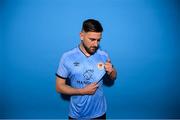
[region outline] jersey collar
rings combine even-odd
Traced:
[[[92,55],[88,56],[80,49],[80,45],[79,43],[78,48],[79,52],[83,54],[86,58],[90,58],[90,57],[95,55],[99,49],[98,47],[97,51]]]

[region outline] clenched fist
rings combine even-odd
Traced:
[[[98,84],[95,82],[96,83],[92,83],[88,85],[81,89],[81,94],[94,94],[97,88],[98,88]]]
[[[104,66],[107,73],[109,75],[112,73],[113,69],[113,67],[109,58],[108,58],[105,64],[105,66]]]

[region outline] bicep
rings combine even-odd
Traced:
[[[61,85],[65,85],[66,84],[66,80],[62,78],[58,77],[56,77],[56,86]]]

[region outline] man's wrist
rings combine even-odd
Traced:
[[[78,88],[80,89],[77,89],[79,95],[83,95],[84,93],[84,92],[83,88]]]

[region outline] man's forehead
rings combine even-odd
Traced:
[[[101,32],[88,32],[85,34],[89,37],[91,37],[100,38],[102,34]]]

